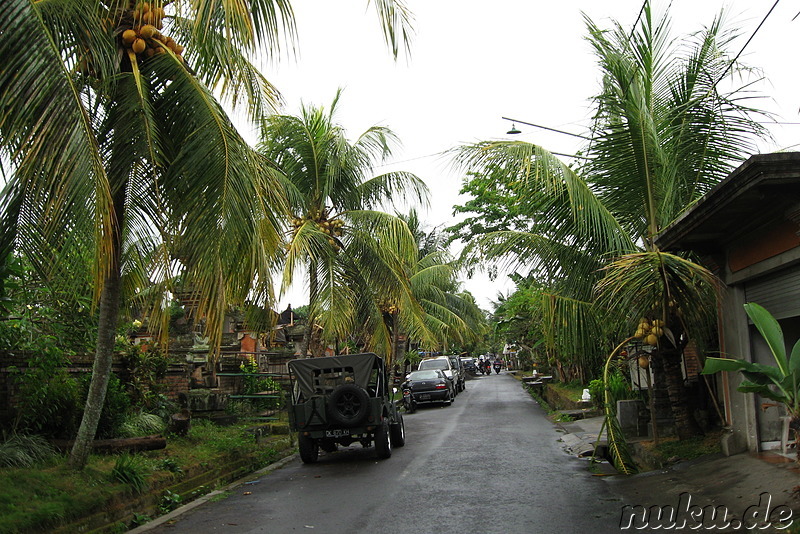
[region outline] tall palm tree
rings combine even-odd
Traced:
[[[389,201],[409,198],[419,202],[427,202],[427,188],[419,178],[408,172],[396,171],[372,176],[376,164],[391,154],[396,138],[389,128],[375,126],[362,133],[355,142],[348,142],[345,130],[334,121],[341,90],[328,109],[303,105],[300,116],[272,115],[264,119],[259,152],[275,163],[284,176],[290,200],[291,222],[283,274],[283,287],[288,288],[303,269],[308,274],[309,316],[301,353],[306,354],[314,325],[320,326],[327,340],[344,339],[365,321],[374,325],[383,321],[374,303],[387,308],[408,291],[408,269],[415,259],[416,245],[408,227],[401,219],[378,210],[381,204]],[[371,339],[373,346],[389,347],[390,341],[385,337]],[[367,328],[377,334],[381,329]]]
[[[533,266],[533,274],[546,282],[549,289],[541,293],[553,350],[602,350],[595,340],[605,338],[601,326],[607,326],[614,337],[628,337],[640,316],[664,322],[654,359],[668,380],[669,399],[680,437],[692,434],[677,360],[692,328],[708,322],[714,308],[714,279],[706,269],[681,257],[659,251],[654,243],[659,232],[755,149],[753,140],[765,130],[752,118],[759,112],[745,105],[747,86],[724,93],[717,84],[723,79],[727,83],[740,69],[724,51],[736,34],[723,30],[719,19],[688,40],[672,40],[667,16],[655,21],[648,1],[633,32],[616,23],[606,32],[587,19],[589,38],[597,55],[604,83],[595,101],[596,112],[586,152],[587,162],[575,170],[538,146],[517,142],[485,142],[463,148],[457,153],[456,162],[485,176],[500,173],[525,205],[532,222],[529,232],[493,232],[472,247],[493,256],[510,258],[517,265]],[[681,308],[683,318],[672,312]]]
[[[444,235],[436,228],[426,233],[415,209],[406,216],[402,216],[415,236],[418,244],[418,257],[410,277],[411,294],[414,299],[398,310],[395,331],[401,329],[429,350],[442,350],[478,341],[486,332],[485,317],[471,294],[462,290],[457,278],[459,267],[447,248],[447,241]],[[420,307],[425,314],[407,313]]]
[[[213,2],[110,0],[66,0],[55,2],[6,0],[0,13],[0,24],[4,29],[0,50],[4,63],[0,78],[0,159],[7,182],[2,198],[2,257],[16,246],[55,283],[69,278],[52,258],[88,258],[82,267],[92,273],[92,290],[99,309],[98,337],[89,397],[69,464],[77,468],[85,465],[107,388],[118,315],[123,299],[154,284],[167,291],[176,272],[198,292],[200,316],[204,316],[213,345],[218,345],[224,308],[252,297],[268,304],[271,293],[270,273],[280,245],[277,217],[288,205],[268,161],[246,145],[213,93],[233,105],[244,105],[252,119],[272,112],[278,100],[277,92],[247,59],[254,53],[278,53],[284,40],[293,41],[295,22],[287,0],[217,1]],[[376,2],[387,40],[395,52],[408,33],[410,16],[401,1]]]

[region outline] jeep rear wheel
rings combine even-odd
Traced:
[[[314,463],[317,461],[319,453],[319,446],[316,440],[308,436],[301,434],[298,438],[299,453],[302,461],[305,463]]]
[[[398,422],[394,424],[390,425],[390,434],[392,445],[395,447],[400,447],[404,446],[405,442],[405,434],[403,418],[401,414],[398,414]]]
[[[388,425],[385,420],[377,430],[376,430],[374,438],[375,442],[375,448],[378,458],[385,459],[391,457],[392,451],[391,437]]]
[[[369,395],[364,389],[354,384],[343,384],[334,390],[330,395],[327,406],[328,417],[334,422],[347,427],[356,425],[362,422],[369,411]]]

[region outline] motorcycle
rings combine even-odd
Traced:
[[[497,362],[495,363],[494,364],[494,369],[497,375],[498,374],[499,374],[501,370],[502,365],[498,362]]]
[[[405,409],[406,413],[413,413],[416,409],[417,405],[415,400],[408,385],[405,382],[402,386],[402,393],[403,395],[402,404]]]

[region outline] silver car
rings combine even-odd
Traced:
[[[451,393],[451,398],[455,398],[459,390],[457,389],[458,377],[457,370],[453,368],[450,358],[446,356],[441,356],[437,357],[425,359],[419,363],[418,370],[427,370],[438,369],[443,372],[448,381]]]

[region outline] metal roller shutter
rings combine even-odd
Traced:
[[[758,303],[774,315],[777,320],[800,315],[800,268],[795,266],[764,277],[745,283],[745,301]]]

